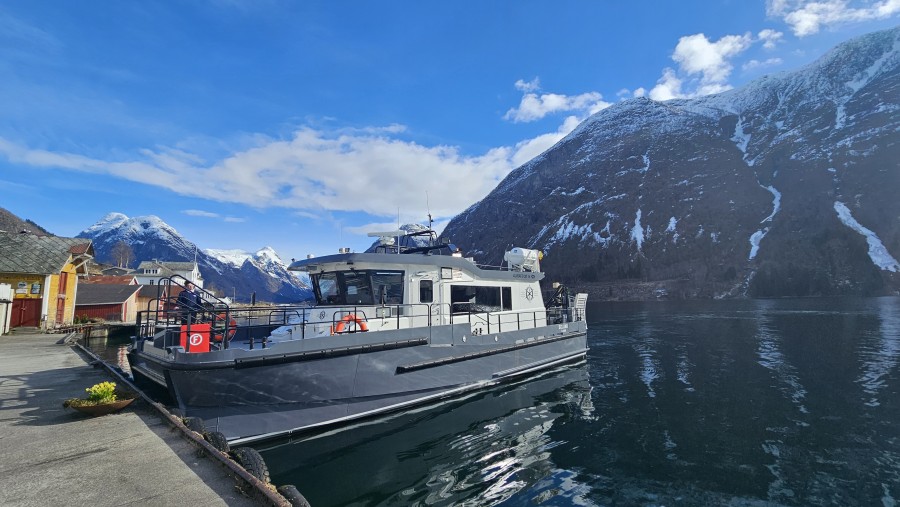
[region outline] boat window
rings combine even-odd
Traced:
[[[502,287],[502,310],[512,310],[512,304],[511,287]]]
[[[343,301],[339,294],[337,278],[337,273],[331,272],[311,276],[319,304],[341,304]]]
[[[419,303],[433,303],[433,280],[420,280],[419,289]]]
[[[318,305],[361,305],[386,304],[403,304],[403,271],[384,271],[352,270],[347,271],[319,273],[310,276]]]
[[[396,305],[403,303],[403,276],[401,272],[372,272],[372,284],[375,289],[375,300],[376,304]]]
[[[372,293],[369,278],[365,271],[342,272],[345,288],[345,295],[346,293],[345,303],[353,305],[364,304],[373,304]]]
[[[488,312],[493,312],[511,309],[511,287],[474,286],[454,285],[451,288],[451,304],[453,313]],[[506,303],[501,295],[507,295],[507,291],[509,296],[507,299],[510,303]]]

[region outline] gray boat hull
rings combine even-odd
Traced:
[[[353,334],[276,343],[265,349],[248,350],[232,349],[203,354],[161,353],[148,342],[137,344],[131,356],[132,371],[166,385],[185,416],[200,417],[209,431],[220,431],[233,443],[246,443],[347,422],[396,410],[496,384],[584,357],[587,351],[585,322],[579,321],[524,330],[472,336],[469,325],[434,326],[428,328]]]

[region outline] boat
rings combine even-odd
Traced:
[[[165,388],[182,416],[200,418],[207,430],[221,432],[231,444],[251,443],[339,425],[432,402],[523,377],[584,358],[587,351],[585,310],[587,294],[570,294],[566,287],[556,284],[546,303],[540,284],[545,275],[540,270],[541,252],[517,247],[505,253],[503,266],[484,266],[465,256],[457,248],[428,229],[411,233],[402,230],[376,233],[377,247],[361,254],[340,248],[339,253],[292,262],[288,269],[308,274],[316,300],[310,305],[235,305],[202,290],[203,307],[188,313],[174,306],[176,290],[168,290],[169,297],[155,299],[139,313],[136,332],[127,356],[136,382],[154,383]],[[164,281],[176,289],[188,281],[175,277]]]

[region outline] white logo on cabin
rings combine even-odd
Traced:
[[[203,335],[198,333],[195,333],[190,335],[189,341],[191,346],[196,346],[200,345],[203,341]]]

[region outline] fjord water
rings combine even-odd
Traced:
[[[589,352],[587,361],[449,402],[302,440],[258,444],[276,484],[294,484],[314,506],[380,505],[896,505],[900,493],[900,297],[865,299],[809,299],[589,304]]]

